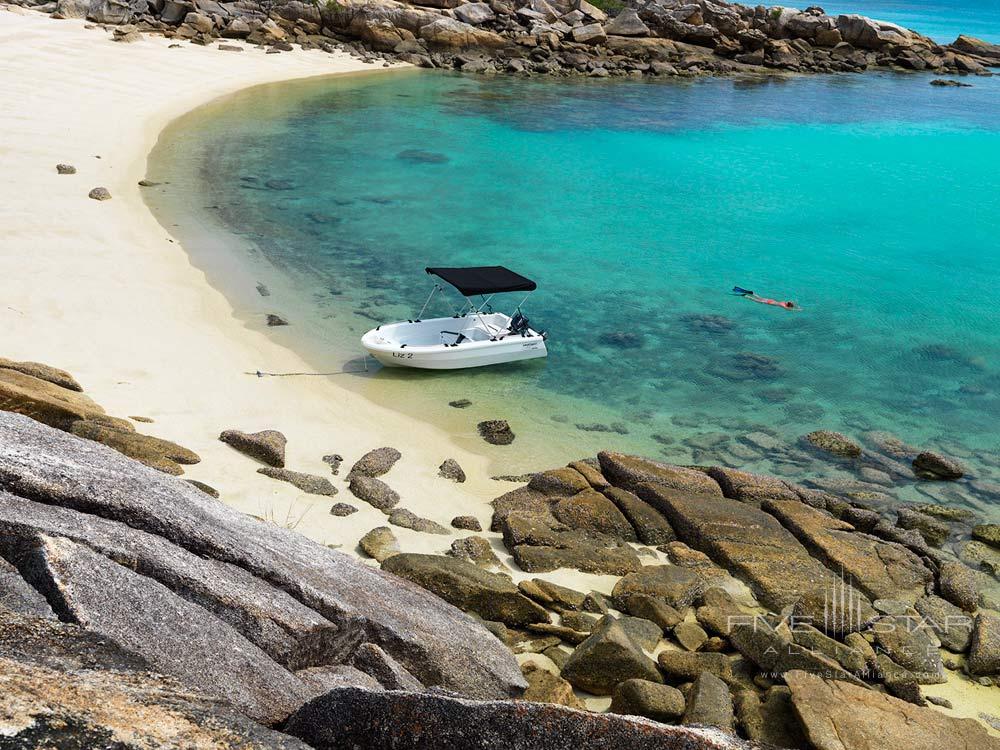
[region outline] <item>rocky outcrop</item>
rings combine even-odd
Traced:
[[[26,582],[16,568],[0,556],[0,608],[24,615],[56,619],[55,615],[45,598],[36,589]]]
[[[618,609],[625,611],[629,608],[629,600],[634,596],[646,596],[663,601],[675,609],[682,610],[692,605],[706,589],[705,582],[693,571],[677,565],[644,566],[644,567],[621,578],[613,588],[612,597]]]
[[[74,389],[67,389],[48,380],[33,376],[17,369],[0,368],[0,409],[25,415],[50,426],[65,430],[69,430],[75,422],[104,416],[104,410],[87,396]]]
[[[746,581],[762,604],[777,610],[794,603],[805,594],[836,585],[836,577],[819,562],[771,515],[749,504],[714,496],[681,492],[662,485],[646,485],[639,487],[638,495],[665,514],[680,538],[689,545],[704,552],[734,575]]]
[[[1000,740],[987,734],[986,730],[974,720],[955,718],[929,708],[922,708],[894,697],[842,681],[828,680],[805,672],[793,671],[785,675],[795,710],[803,726],[810,745],[818,750],[872,750],[889,747],[913,750],[936,750],[942,747],[961,747],[994,750],[1000,749]]]
[[[153,673],[141,659],[72,625],[26,617],[19,618],[9,611],[0,610],[0,693],[4,698],[0,707],[0,722],[4,727],[5,744],[15,747],[115,747],[124,750],[140,750],[151,747],[239,747],[248,750],[309,750],[304,743],[253,722],[224,703],[191,692],[169,677]]]
[[[26,550],[19,556],[18,567],[33,586],[45,593],[61,618],[80,625],[143,657],[155,670],[172,676],[199,693],[229,702],[246,715],[269,726],[281,721],[309,697],[302,683],[229,626],[200,607],[187,602],[156,581],[137,574],[68,539],[39,536],[36,548]]]
[[[0,357],[0,369],[16,371],[53,384],[65,389],[82,393],[83,388],[69,372],[41,363],[29,361],[16,361]],[[75,168],[69,165],[60,164],[56,166],[59,174],[71,174],[76,172]]]
[[[825,512],[796,501],[767,502],[761,507],[782,522],[800,541],[832,570],[842,571],[852,585],[872,598],[896,599],[911,603],[924,594],[925,588],[934,576],[914,553],[901,545],[854,532],[853,527]]]
[[[38,534],[65,538],[86,546],[140,574],[159,582],[181,597],[204,608],[234,628],[275,660],[289,668],[294,669],[342,660],[350,648],[342,643],[339,628],[280,589],[273,587],[239,567],[196,555],[155,535],[136,530],[124,524],[60,507],[34,502],[0,491],[0,554],[13,558],[33,545]]]
[[[188,465],[200,462],[200,457],[192,451],[171,441],[138,433],[129,423],[121,421],[111,422],[104,420],[80,420],[72,424],[69,430],[74,435],[106,445],[131,458],[138,460],[146,465],[169,474],[179,475],[183,473],[182,465]]]
[[[609,486],[603,490],[606,497],[614,503],[631,524],[639,541],[645,544],[652,545],[666,544],[676,539],[676,535],[666,518],[634,494],[621,488]]]
[[[639,487],[645,484],[670,488],[690,493],[722,497],[722,491],[718,484],[704,473],[696,470],[671,465],[649,459],[607,451],[603,451],[598,457],[603,474],[615,486],[636,493]]]
[[[512,656],[484,628],[435,596],[306,539],[294,532],[241,515],[183,481],[145,467],[108,448],[53,430],[22,416],[0,413],[0,487],[15,495],[120,522],[162,538],[194,554],[236,566],[287,593],[357,639],[377,643],[427,686],[439,685],[474,696],[488,697],[507,696],[525,685]]]
[[[536,750],[541,747],[566,748],[626,747],[635,750],[723,750],[749,747],[740,740],[707,728],[675,727],[613,714],[592,714],[553,704],[526,702],[479,702],[434,693],[375,692],[352,688],[332,691],[306,705],[289,720],[285,730],[317,750],[344,750],[361,747],[371,750],[424,750],[428,748],[470,748],[470,732],[474,732],[474,743],[477,750]]]

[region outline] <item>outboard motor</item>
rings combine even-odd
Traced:
[[[509,329],[512,334],[524,336],[528,333],[530,327],[528,318],[524,316],[518,309],[510,320]]]

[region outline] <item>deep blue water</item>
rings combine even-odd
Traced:
[[[996,481],[1000,443],[1000,273],[1000,79],[972,79],[973,89],[942,89],[923,75],[872,74],[747,81],[717,79],[647,83],[489,79],[412,72],[257,89],[202,112],[162,144],[157,174],[208,206],[288,283],[289,293],[260,302],[288,312],[325,370],[356,360],[359,334],[377,322],[414,316],[430,287],[423,266],[504,263],[536,279],[540,288],[526,308],[534,323],[550,332],[550,358],[542,363],[449,374],[380,372],[351,383],[368,397],[440,422],[467,440],[472,417],[509,416],[523,436],[509,454],[524,466],[550,454],[568,459],[611,443],[680,461],[720,461],[802,478],[841,472],[794,450],[800,435],[817,428],[838,429],[857,437],[877,429],[963,457],[977,480]],[[727,294],[734,283],[802,306],[795,314]],[[771,455],[748,453],[741,435],[764,431],[791,448]],[[462,415],[445,402],[470,396],[479,408]],[[609,425],[625,434],[594,433],[573,426]],[[968,495],[978,508],[991,500],[990,489]]]

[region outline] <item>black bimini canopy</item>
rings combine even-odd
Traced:
[[[537,286],[535,282],[502,266],[488,266],[484,267],[465,267],[459,268],[429,267],[425,269],[428,274],[436,275],[453,286],[465,297],[477,295],[521,291],[529,292],[535,290]]]

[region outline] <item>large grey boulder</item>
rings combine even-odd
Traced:
[[[524,701],[474,701],[436,693],[374,692],[351,687],[333,691],[309,703],[290,718],[284,730],[303,740],[316,750],[430,750],[538,750],[614,750],[618,748],[633,750],[723,750],[750,747],[747,743],[712,729],[667,726],[639,718],[585,712],[559,705]]]
[[[649,29],[646,25],[639,17],[636,11],[631,8],[625,8],[620,12],[610,21],[604,25],[604,30],[607,35],[626,36],[649,36]]]
[[[352,657],[352,666],[374,678],[384,688],[390,690],[400,690],[421,691],[423,687],[417,679],[375,644],[365,643],[356,650]]]
[[[971,642],[968,660],[969,672],[976,675],[1000,675],[1000,616],[994,613],[983,611],[976,616]]]
[[[124,524],[64,508],[38,503],[0,491],[0,554],[11,555],[33,542],[38,534],[67,538],[89,547],[140,574],[156,580],[189,602],[203,607],[234,628],[277,661],[291,670],[343,660],[357,644],[357,636],[342,630],[280,589],[270,585],[237,566],[198,556],[157,536],[134,529]]]
[[[116,24],[125,24],[132,20],[134,13],[133,6],[129,3],[118,0],[92,0],[88,9],[87,18],[98,23]]]
[[[187,483],[144,466],[104,446],[70,436],[19,415],[0,413],[0,488],[46,503],[89,512],[158,535],[200,556],[231,563],[281,589],[343,629],[358,634],[359,639],[377,643],[426,685],[437,685],[473,696],[489,698],[514,694],[525,684],[513,656],[485,628],[453,607],[421,589],[314,542],[293,531],[244,516]]]
[[[26,615],[39,617],[56,618],[45,597],[23,579],[18,570],[5,559],[0,558],[0,608]]]
[[[877,50],[891,44],[896,45],[906,44],[910,35],[908,31],[894,24],[875,20],[855,14],[839,15],[836,20],[836,25],[844,41],[858,48],[865,49]]]
[[[307,746],[293,737],[264,728],[219,700],[194,694],[173,679],[150,671],[150,666],[139,657],[78,626],[47,619],[21,616],[0,608],[0,722],[4,748],[95,748],[114,747],[118,750],[146,750],[150,748],[239,748],[243,750],[308,750]]]
[[[205,610],[178,597],[167,588],[65,538],[40,536],[36,548],[24,551],[17,564],[24,575],[52,601],[61,619],[74,622],[145,658],[156,670],[174,677],[198,693],[227,701],[249,717],[267,725],[281,721],[309,697],[303,684],[246,639]]]

